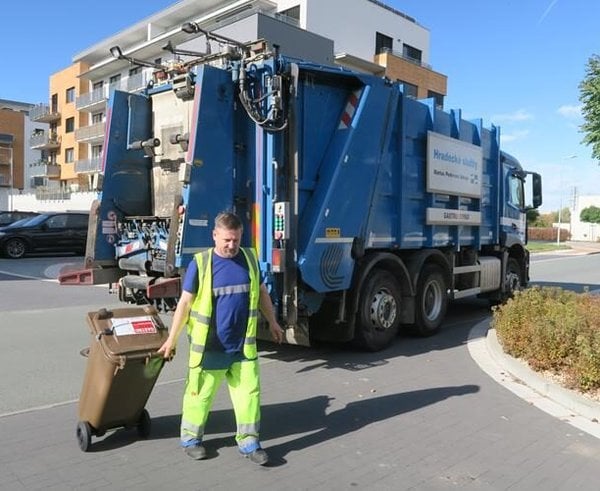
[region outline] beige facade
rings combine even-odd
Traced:
[[[76,130],[87,123],[87,116],[76,109],[75,101],[78,96],[88,91],[88,82],[81,79],[79,75],[88,69],[87,63],[77,62],[49,77],[49,103],[36,106],[30,115],[33,121],[47,122],[50,126],[47,135],[39,134],[32,136],[31,147],[44,150],[47,155],[47,162],[43,170],[43,176],[49,179],[59,180],[62,188],[73,187],[79,191],[81,183],[85,187],[86,181],[81,182],[75,170],[75,161],[87,158],[87,145],[79,143],[75,137]]]
[[[2,108],[0,111],[0,187],[8,187],[16,189],[23,189],[24,185],[24,168],[25,164],[24,159],[24,137],[25,139],[24,131],[25,125],[24,120],[26,116],[23,112]]]
[[[375,63],[381,66],[385,67],[385,75],[392,80],[396,80],[410,84],[416,87],[417,92],[416,97],[420,99],[430,97],[435,94],[441,96],[447,95],[447,77],[440,73],[434,71],[428,67],[400,57],[388,52],[384,52],[375,56]]]

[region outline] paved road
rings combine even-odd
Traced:
[[[261,344],[263,388],[263,442],[274,462],[268,467],[259,469],[237,455],[233,438],[234,424],[225,388],[219,393],[207,429],[206,443],[211,458],[200,463],[189,460],[177,446],[183,367],[172,364],[170,373],[163,372],[147,406],[153,418],[153,432],[148,440],[139,440],[133,430],[118,430],[94,441],[89,453],[79,451],[74,434],[77,417],[76,397],[82,380],[84,362],[76,351],[87,340],[77,319],[105,292],[93,288],[85,302],[61,314],[62,287],[50,282],[19,279],[0,279],[0,289],[20,299],[2,307],[0,330],[3,347],[0,360],[2,404],[10,390],[3,380],[14,380],[21,393],[36,392],[56,378],[66,379],[46,396],[47,405],[33,403],[34,410],[25,410],[32,396],[25,397],[19,408],[0,417],[0,489],[203,489],[362,489],[467,489],[500,490],[597,489],[600,478],[600,441],[535,408],[490,378],[471,358],[467,347],[471,328],[489,314],[481,301],[455,303],[440,335],[425,339],[404,337],[383,353],[358,353],[347,349],[324,347],[312,349]],[[63,341],[49,345],[60,323],[73,331],[60,334]],[[54,303],[56,309],[28,310],[37,301]],[[50,366],[48,353],[63,349]],[[28,380],[21,379],[20,370],[28,371]],[[22,330],[24,335],[12,342]]]

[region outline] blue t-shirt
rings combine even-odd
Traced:
[[[213,252],[212,256],[213,290],[213,311],[205,350],[201,366],[206,369],[225,369],[230,367],[233,362],[244,360],[243,352],[244,340],[248,321],[250,282],[249,268],[244,255],[241,251],[233,258],[222,258]],[[197,263],[193,259],[189,265],[183,283],[183,290],[195,294],[198,290],[199,283]]]

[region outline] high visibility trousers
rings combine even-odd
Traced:
[[[226,377],[237,424],[236,440],[241,450],[250,452],[259,446],[260,406],[260,391],[259,368],[258,360],[249,360],[233,363],[229,369],[219,370],[205,370],[200,367],[189,369],[183,400],[181,428],[181,446],[187,446],[201,442],[204,434],[204,430],[214,398],[222,382]]]

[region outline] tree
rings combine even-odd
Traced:
[[[584,80],[579,84],[580,94],[579,98],[582,103],[582,114],[584,118],[584,122],[581,126],[581,130],[584,134],[583,143],[592,147],[592,158],[600,159],[600,56],[595,54],[590,57],[586,65],[586,72]]]
[[[532,225],[536,224],[540,216],[540,212],[536,209],[528,209],[526,213],[527,219],[527,223],[531,224]]]
[[[590,206],[583,209],[580,214],[580,221],[588,223],[596,223],[596,224],[600,223],[600,208],[594,206]]]

